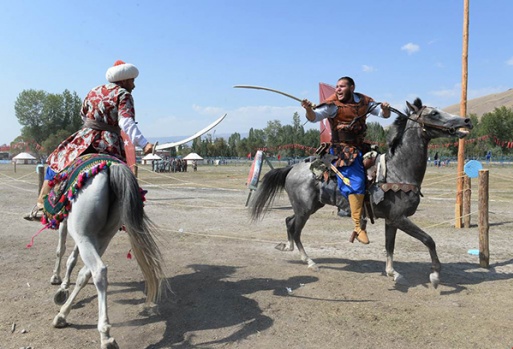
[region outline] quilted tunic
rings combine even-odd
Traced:
[[[69,165],[73,161],[87,150],[87,153],[99,153],[108,154],[116,157],[125,162],[126,158],[122,138],[119,132],[100,130],[96,130],[85,126],[61,143],[53,153],[48,157],[47,162],[53,171],[59,172]],[[118,126],[121,118],[130,118],[134,119],[135,114],[133,97],[127,90],[113,83],[99,86],[91,90],[86,97],[82,105],[81,114],[83,120],[90,119],[112,126]]]

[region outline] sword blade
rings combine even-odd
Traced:
[[[177,142],[167,143],[163,143],[165,144],[157,145],[159,144],[155,142],[154,149],[159,150],[164,150],[179,146],[180,145],[187,143],[204,134],[209,131],[216,126],[222,121],[223,121],[227,114],[224,114],[224,115],[203,129],[197,132],[193,135],[187,138]]]
[[[295,100],[299,102],[302,102],[302,99],[299,98],[292,95],[278,90],[265,87],[248,85],[235,85],[234,88],[242,88],[251,89],[264,90],[280,94]]]

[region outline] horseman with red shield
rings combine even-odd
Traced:
[[[386,118],[390,117],[389,103],[383,102],[381,106],[371,98],[363,94],[355,92],[355,84],[353,79],[349,77],[343,77],[338,80],[334,94],[330,96],[321,104],[314,108],[313,104],[306,99],[302,101],[302,105],[305,109],[307,119],[312,122],[317,122],[327,118],[331,127],[331,142],[329,152],[337,158],[334,165],[338,171],[337,176],[338,184],[341,194],[348,199],[354,224],[354,230],[351,237],[351,242],[355,238],[363,244],[369,244],[367,233],[360,225],[364,201],[366,179],[363,156],[368,150],[364,139],[367,127],[365,118],[370,114]]]

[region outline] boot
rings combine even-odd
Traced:
[[[51,189],[51,188],[49,185],[48,180],[44,180],[44,181],[41,188],[39,196],[37,200],[37,206],[42,209],[44,206],[44,199],[46,195],[48,195]]]
[[[360,227],[362,210],[363,208],[364,194],[352,194],[348,196],[351,212],[351,216],[355,226],[354,230],[349,241],[353,243],[355,238],[360,242],[364,244],[369,244],[369,240],[366,231]]]
[[[36,204],[31,211],[31,212],[23,217],[24,219],[32,221],[39,221],[41,218],[44,205],[44,200],[45,196],[49,194],[51,188],[49,185],[47,180],[45,180],[42,185],[38,199]]]

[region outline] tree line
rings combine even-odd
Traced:
[[[320,131],[313,129],[305,130],[300,116],[297,112],[292,115],[291,124],[283,125],[279,120],[270,120],[264,129],[250,128],[247,137],[242,137],[240,133],[233,133],[226,139],[222,137],[215,137],[211,134],[197,138],[190,143],[171,150],[170,156],[186,155],[192,151],[204,157],[246,157],[260,149],[267,149],[272,156],[291,157],[304,157],[312,154],[312,149],[319,147]],[[15,115],[22,126],[21,135],[13,141],[26,141],[34,153],[39,156],[48,155],[65,139],[80,128],[83,122],[80,113],[82,102],[77,93],[66,90],[60,94],[54,94],[41,90],[22,90],[15,102]],[[513,110],[502,106],[480,117],[470,114],[474,127],[467,139],[465,151],[470,157],[483,157],[489,151],[495,158],[513,154]],[[377,146],[382,152],[386,151],[386,140],[389,131],[377,122],[368,122],[366,139]],[[451,157],[457,156],[457,142],[448,143],[446,138],[433,140],[431,146],[440,156]]]
[[[50,154],[63,140],[80,128],[83,123],[80,113],[82,102],[76,92],[71,93],[68,89],[61,94],[54,94],[41,90],[23,90],[18,96],[15,102],[14,111],[19,123],[22,125],[21,134],[13,142],[23,141],[29,144],[32,151],[38,155]]]

